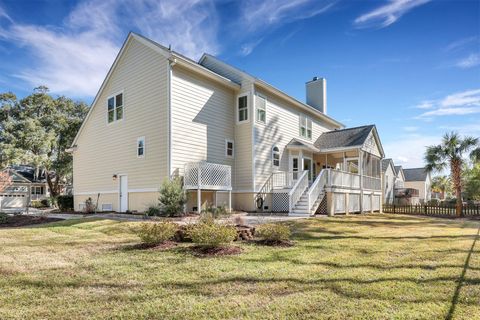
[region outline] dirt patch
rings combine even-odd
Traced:
[[[200,257],[209,257],[222,256],[237,255],[241,253],[243,251],[242,248],[235,246],[210,247],[199,246],[193,246],[188,248],[193,255]]]
[[[33,225],[48,223],[53,222],[62,221],[65,219],[58,218],[54,218],[39,216],[16,215],[14,216],[8,216],[7,221],[6,223],[2,223],[0,224],[0,228],[19,227]]]
[[[165,242],[158,244],[151,244],[141,243],[133,245],[130,245],[121,249],[125,250],[155,250],[162,251],[170,249],[175,247],[178,246],[178,243],[173,241],[165,241]]]
[[[279,241],[261,240],[252,240],[251,242],[256,244],[259,245],[271,246],[282,247],[290,247],[294,246],[294,242],[289,240],[285,241]]]

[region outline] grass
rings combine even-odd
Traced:
[[[75,220],[34,227],[0,230],[0,319],[64,318],[233,319],[246,318],[263,319],[480,319],[480,247],[479,232],[480,222],[396,215],[368,215],[303,220],[288,223],[294,228],[295,247],[280,248],[241,244],[244,251],[241,255],[212,258],[196,258],[180,247],[164,251],[128,249],[139,241],[129,228],[136,223],[105,220]]]

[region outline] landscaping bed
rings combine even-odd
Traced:
[[[52,218],[40,216],[20,215],[14,215],[12,216],[8,215],[7,217],[7,221],[2,223],[0,223],[0,228],[19,227],[33,225],[41,224],[60,221],[64,220],[65,219],[56,218]]]

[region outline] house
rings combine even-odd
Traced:
[[[22,209],[28,207],[32,200],[40,200],[48,198],[50,195],[45,175],[43,172],[36,173],[36,170],[30,166],[11,166],[1,171],[7,172],[11,179],[11,183],[0,195],[0,209],[11,209],[9,210]]]
[[[88,198],[95,199],[98,210],[129,211],[142,211],[158,201],[158,190],[163,180],[178,176],[183,177],[183,186],[188,196],[187,211],[198,211],[208,203],[216,205],[224,204],[237,210],[286,212],[298,214],[358,212],[380,210],[381,196],[380,163],[385,154],[375,125],[349,128],[327,115],[326,79],[316,78],[306,83],[307,102],[303,103],[265,82],[207,54],[196,62],[135,33],[130,33],[97,94],[87,116],[75,138],[70,150],[73,154],[73,185],[76,210],[81,210]]]
[[[405,187],[408,188],[417,189],[418,191],[419,203],[423,204],[431,200],[431,178],[430,174],[423,168],[411,168],[409,169],[404,169],[405,181]]]
[[[404,188],[405,177],[404,173],[403,168],[402,166],[394,166],[394,167],[396,174],[396,179],[395,188]]]
[[[397,177],[397,173],[395,169],[394,163],[392,159],[388,158],[389,159],[383,159],[381,165],[382,163],[382,178],[383,200],[382,204],[394,204],[395,196],[395,192]]]

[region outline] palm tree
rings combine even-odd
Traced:
[[[480,161],[480,147],[478,138],[468,137],[461,138],[458,133],[454,132],[444,134],[441,144],[427,147],[425,158],[427,164],[425,168],[427,172],[441,171],[445,169],[449,166],[454,190],[456,195],[456,212],[457,216],[461,216],[462,208],[462,165],[465,161],[464,157],[468,152],[472,161],[476,162]]]
[[[436,176],[432,179],[432,183],[431,187],[433,191],[438,192],[441,194],[441,200],[445,199],[445,195],[446,191],[447,193],[451,191],[451,181],[449,177],[444,175],[440,176]]]

